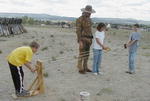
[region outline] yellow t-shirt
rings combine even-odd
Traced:
[[[21,66],[27,62],[30,62],[32,58],[33,54],[31,47],[25,46],[17,48],[10,53],[7,59],[9,63],[10,63],[16,66]]]

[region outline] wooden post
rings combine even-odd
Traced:
[[[44,91],[44,86],[43,73],[43,65],[41,61],[37,61],[37,70],[38,78],[38,82],[37,87],[40,93],[44,93],[45,89]]]
[[[35,79],[31,85],[28,90],[33,91],[31,92],[31,96],[36,95],[40,93],[44,93],[45,91],[44,83],[43,70],[43,65],[41,61],[39,59],[36,63],[37,75],[36,79]],[[32,90],[32,89],[33,89],[34,90]]]

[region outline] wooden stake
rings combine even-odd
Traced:
[[[31,97],[32,95],[36,95],[33,93],[38,92],[38,93],[44,93],[45,92],[45,87],[44,88],[43,65],[42,62],[39,60],[36,62],[36,68],[37,68],[37,76],[36,79],[33,82],[29,88],[29,90],[32,90],[32,94],[31,94]],[[34,88],[36,88],[34,89]],[[36,94],[38,94],[36,93]],[[32,89],[33,89],[33,90]]]

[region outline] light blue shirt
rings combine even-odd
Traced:
[[[141,33],[139,32],[132,32],[130,36],[130,40],[133,41],[134,40],[138,40],[132,44],[129,48],[129,52],[136,52],[139,45],[139,41],[141,37]]]

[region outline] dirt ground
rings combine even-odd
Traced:
[[[25,45],[34,40],[40,43],[41,46],[39,52],[35,54],[32,61],[34,64],[39,59],[43,61],[45,67],[44,71],[48,76],[44,78],[46,90],[45,94],[41,94],[33,97],[27,98],[18,99],[17,101],[80,101],[79,93],[82,91],[86,91],[90,93],[90,101],[150,101],[150,67],[150,33],[142,32],[142,39],[140,42],[140,47],[138,51],[136,69],[136,75],[130,75],[125,73],[128,69],[128,49],[123,49],[123,45],[128,39],[129,33],[132,31],[122,30],[118,30],[112,29],[107,32],[105,44],[112,49],[111,51],[103,54],[102,66],[102,70],[104,75],[100,76],[100,75],[96,76],[91,73],[88,73],[84,75],[79,74],[76,66],[77,64],[78,49],[78,45],[76,39],[75,29],[59,28],[52,26],[41,27],[39,26],[27,26],[28,33],[25,33],[20,35],[16,35],[12,37],[0,37],[0,101],[14,101],[11,96],[14,91],[14,87],[12,81],[10,73],[6,59],[6,56],[14,49],[20,46]],[[36,74],[31,73],[28,69],[24,67],[25,77],[25,88],[29,87],[36,75]],[[91,53],[89,61],[89,68],[93,69],[92,68],[92,46],[91,49]]]

